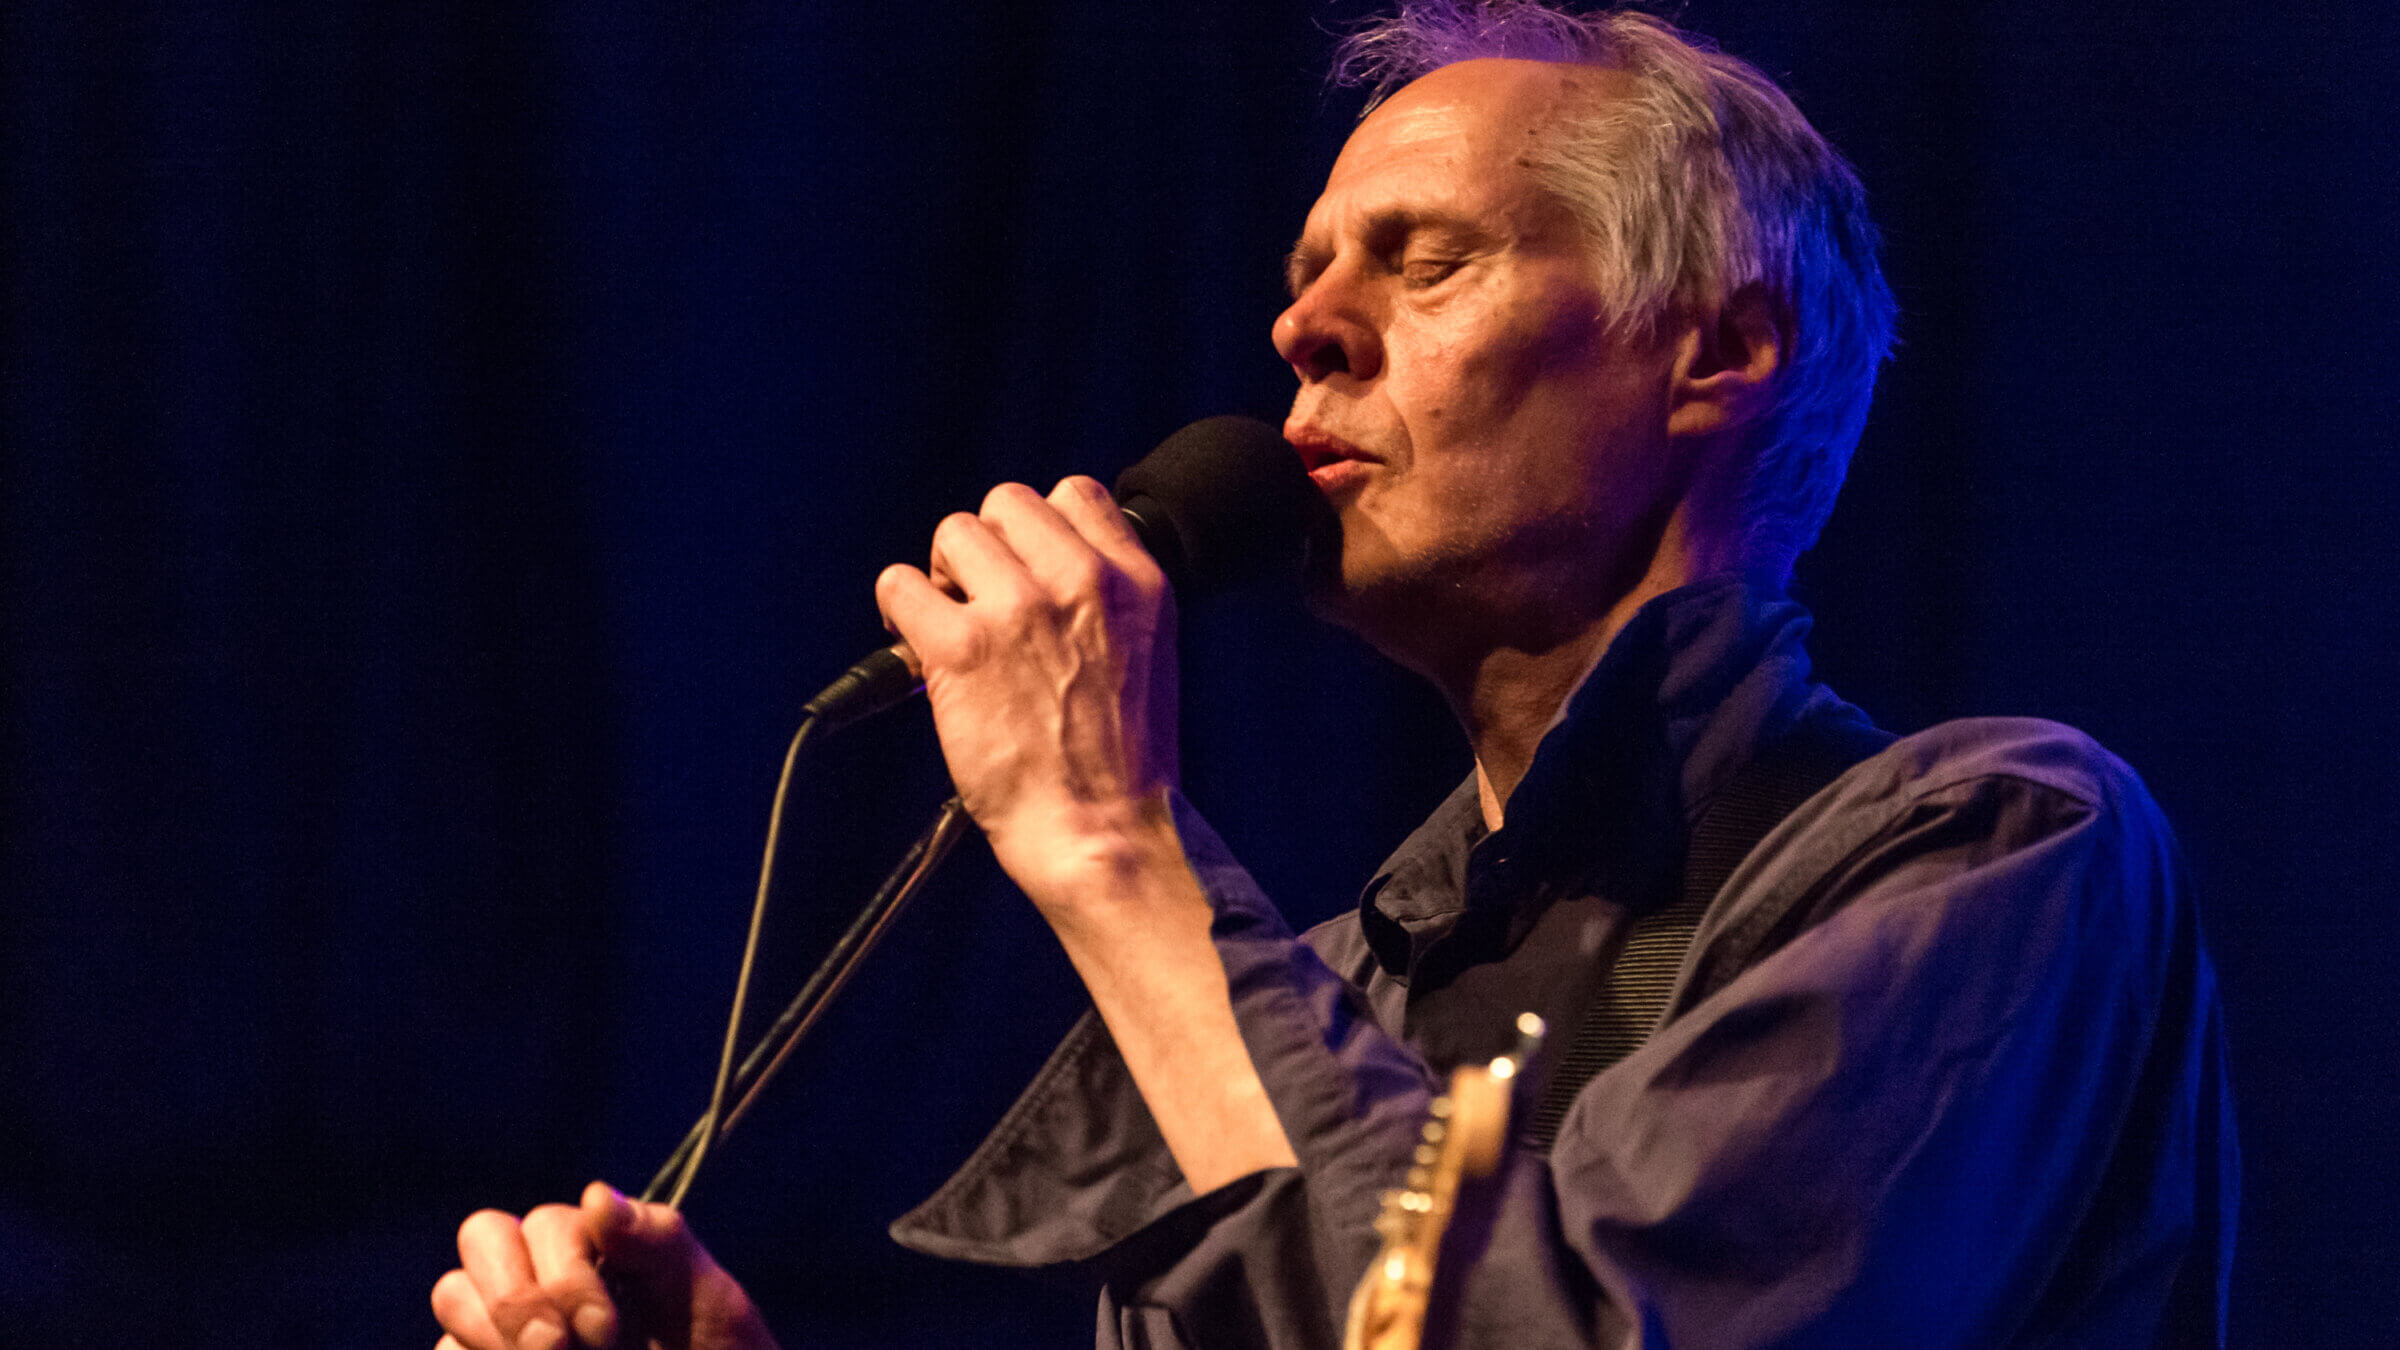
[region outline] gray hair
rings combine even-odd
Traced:
[[[1878,241],[1856,173],[1764,73],[1663,20],[1637,11],[1567,14],[1534,0],[1403,0],[1400,12],[1350,35],[1338,49],[1332,79],[1373,89],[1369,110],[1395,87],[1439,67],[1475,58],[1510,57],[1591,65],[1623,71],[1636,79],[1635,95],[1563,115],[1531,162],[1535,173],[1579,218],[1595,245],[1619,330],[1656,332],[1685,315],[1704,314],[1747,285],[1760,284],[1792,325],[1775,404],[1742,496],[1753,539],[1797,554],[1812,544],[1830,512],[1863,425],[1878,367],[1891,349],[1896,306],[1877,262]]]

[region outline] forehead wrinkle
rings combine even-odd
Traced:
[[[1638,95],[1643,80],[1631,72],[1607,66],[1487,57],[1438,68],[1403,88],[1365,120],[1360,131],[1381,120],[1389,126],[1381,139],[1393,149],[1447,136],[1455,143],[1447,157],[1470,166],[1516,161],[1563,130]],[[1334,166],[1338,175],[1348,154],[1349,146]]]

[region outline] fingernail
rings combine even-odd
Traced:
[[[517,1339],[519,1350],[559,1350],[565,1339],[565,1333],[557,1323],[543,1318],[527,1322],[519,1333]]]
[[[597,1304],[586,1304],[574,1314],[574,1324],[577,1335],[584,1344],[597,1350],[611,1345],[614,1328],[614,1318],[609,1310]]]

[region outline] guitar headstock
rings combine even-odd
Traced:
[[[1352,1298],[1344,1350],[1415,1350],[1422,1333],[1442,1240],[1454,1213],[1461,1182],[1491,1176],[1505,1151],[1514,1084],[1539,1044],[1545,1028],[1540,1017],[1527,1012],[1517,1018],[1518,1042],[1514,1050],[1483,1065],[1465,1065],[1453,1070],[1448,1090],[1431,1102],[1404,1186],[1386,1193],[1375,1228],[1384,1245]]]

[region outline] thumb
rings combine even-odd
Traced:
[[[776,1350],[776,1342],[747,1293],[714,1261],[678,1211],[665,1205],[631,1200],[603,1183],[592,1183],[582,1195],[581,1220],[609,1276],[612,1292],[625,1301],[626,1324],[608,1329],[612,1336],[637,1345],[655,1342],[676,1346],[718,1347],[722,1350]],[[594,1340],[594,1344],[614,1344],[608,1336]]]
[[[599,1254],[612,1263],[631,1271],[644,1272],[661,1269],[688,1270],[692,1263],[692,1238],[681,1214],[665,1205],[632,1200],[603,1182],[594,1181],[586,1189],[581,1199],[585,1225]]]

